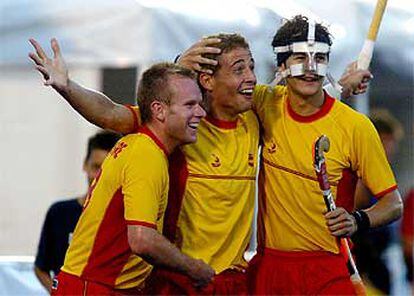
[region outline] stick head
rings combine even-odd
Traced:
[[[315,152],[315,157],[324,158],[324,153],[329,151],[330,147],[330,143],[329,138],[325,135],[323,135],[319,137],[315,143],[315,148],[314,146]]]
[[[314,155],[314,161],[315,169],[316,171],[320,171],[321,166],[324,162],[325,160],[324,153],[329,151],[330,146],[330,142],[328,137],[325,135],[321,135],[316,141],[314,145],[313,153]]]

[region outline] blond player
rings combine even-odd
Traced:
[[[162,266],[186,275],[190,278],[195,286],[204,286],[210,282],[214,273],[213,269],[202,261],[183,254],[177,248],[161,235],[164,213],[166,207],[169,184],[168,167],[168,156],[178,145],[191,143],[196,140],[197,127],[205,113],[200,105],[201,95],[193,72],[177,65],[164,63],[153,66],[144,73],[138,88],[142,121],[141,128],[135,133],[122,138],[112,150],[103,164],[102,169],[91,186],[82,214],[76,228],[63,265],[52,289],[52,294],[59,295],[107,295],[132,293],[137,294],[141,293],[144,287],[145,280],[152,268],[147,262],[157,266]],[[38,54],[30,54],[46,81],[63,92],[68,91],[66,81],[59,80],[53,73],[53,66],[38,43],[32,40]],[[56,57],[61,54],[57,42],[53,39],[52,46]]]
[[[200,122],[197,143],[183,147],[170,155],[170,198],[165,219],[165,233],[184,254],[200,259],[211,265],[216,272],[214,282],[205,288],[203,292],[230,295],[247,293],[246,272],[247,263],[243,257],[249,241],[251,232],[250,225],[253,215],[255,177],[257,165],[258,133],[257,119],[251,110],[253,89],[256,83],[254,72],[254,62],[248,45],[244,38],[236,34],[224,34],[218,36],[221,40],[213,39],[208,42],[219,42],[218,48],[206,49],[212,53],[222,52],[211,74],[203,74],[198,78],[203,88],[208,116]],[[67,70],[62,57],[58,54],[51,62],[51,68],[47,75],[52,81],[48,83],[64,96],[72,106],[88,119],[104,127],[127,133],[135,132],[137,126],[142,124],[143,111],[140,107],[140,116],[135,110],[112,102],[102,94],[85,88],[68,79]],[[157,281],[151,286],[157,288],[150,293],[183,294],[201,293],[192,286],[191,276],[181,274],[171,269],[159,269],[151,281]],[[55,81],[65,81],[67,86],[63,91]]]

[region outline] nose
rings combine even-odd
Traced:
[[[246,81],[251,83],[255,84],[257,83],[257,79],[255,74],[254,69],[251,69],[249,68],[246,75]]]
[[[306,58],[306,64],[305,62],[306,68],[306,70],[310,72],[316,72],[316,63],[314,54],[308,54]]]
[[[201,118],[206,116],[206,112],[203,107],[199,104],[197,104],[196,107],[196,109],[194,113],[195,116]]]

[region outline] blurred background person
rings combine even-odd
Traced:
[[[391,241],[396,239],[391,225],[371,229],[362,235],[356,235],[353,239],[355,246],[354,250],[359,270],[363,277],[368,287],[374,294],[383,293],[389,295],[391,291],[391,278],[389,269],[387,266],[384,254]],[[401,123],[386,109],[372,109],[369,116],[378,132],[384,148],[388,161],[392,164],[393,160],[397,153],[399,144],[403,137],[404,133]],[[378,201],[369,191],[361,181],[358,182],[355,199],[357,209],[363,209],[368,208]]]
[[[401,241],[404,259],[405,264],[406,268],[406,278],[410,285],[413,293],[414,293],[413,273],[414,257],[413,259],[414,236],[414,188],[413,187],[409,193],[406,196],[404,200],[404,211],[401,224]]]
[[[34,271],[41,284],[50,292],[53,279],[57,274],[63,264],[66,251],[69,245],[74,230],[82,211],[87,192],[80,197],[56,202],[48,209],[42,230],[35,261]],[[102,164],[108,153],[116,143],[120,137],[120,135],[112,132],[102,131],[89,138],[87,147],[87,151],[83,166],[83,170],[86,174],[89,186],[90,185],[100,169]]]

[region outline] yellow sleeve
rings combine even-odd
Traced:
[[[124,105],[131,113],[133,117],[134,125],[133,132],[137,132],[138,128],[142,125],[141,117],[139,109],[140,108],[136,105]]]
[[[359,117],[356,121],[353,136],[353,142],[351,158],[352,166],[354,171],[357,171],[358,176],[361,177],[364,183],[376,197],[380,197],[396,188],[396,181],[385,153],[382,143],[376,130],[370,120],[364,115],[358,114]]]
[[[137,141],[128,157],[128,160],[124,168],[124,180],[122,188],[122,192],[124,197],[124,217],[128,224],[140,224],[155,227],[157,221],[160,217],[161,200],[165,191],[166,186],[168,186],[167,167],[165,157],[162,153],[153,147],[148,147],[148,142]]]

